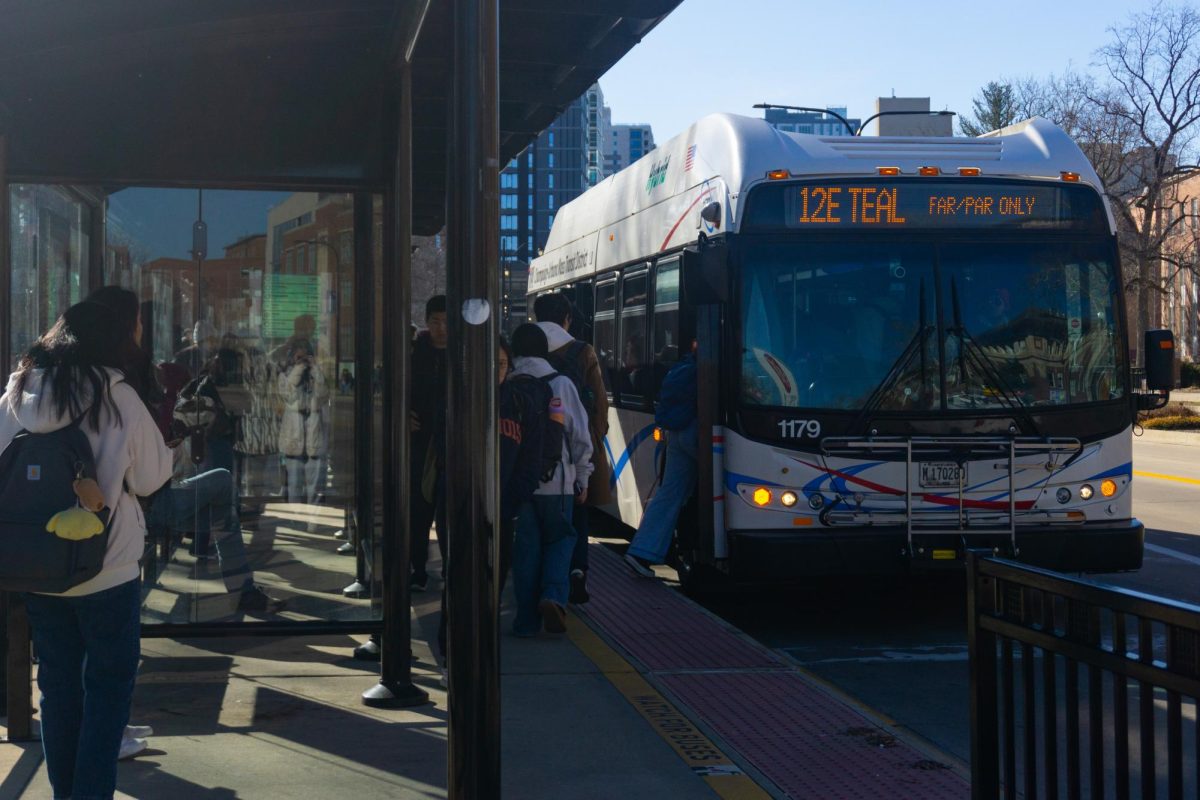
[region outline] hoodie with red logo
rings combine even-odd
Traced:
[[[549,382],[552,393],[550,412],[551,418],[562,423],[564,430],[562,460],[551,479],[540,484],[535,494],[568,494],[577,493],[587,486],[593,466],[591,462],[592,446],[587,413],[570,378],[556,374]],[[545,359],[533,357],[519,357],[514,360],[513,375],[527,375],[540,378],[554,374],[554,370]]]

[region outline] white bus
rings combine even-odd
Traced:
[[[591,324],[583,333],[598,353],[612,403],[607,443],[616,498],[610,512],[635,528],[654,485],[663,435],[653,424],[653,405],[663,377],[694,337],[698,343],[700,480],[676,540],[682,580],[697,587],[721,572],[743,582],[787,581],[805,575],[898,571],[954,565],[971,549],[983,549],[1054,569],[1089,571],[1133,570],[1141,565],[1144,530],[1131,511],[1131,432],[1137,408],[1153,401],[1134,392],[1114,223],[1096,174],[1079,148],[1054,124],[1036,118],[978,138],[887,138],[825,137],[781,132],[759,119],[713,114],[559,210],[543,254],[530,264],[529,295],[562,289]]]

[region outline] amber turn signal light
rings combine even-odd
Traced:
[[[877,170],[878,174],[882,176],[896,176],[900,175],[900,167],[878,167]]]

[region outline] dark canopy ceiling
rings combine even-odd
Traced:
[[[75,182],[336,187],[382,187],[387,177],[386,91],[419,0],[203,0],[0,0],[0,126],[10,133],[9,170],[14,180],[54,180]],[[500,0],[500,115],[502,159],[512,157],[682,0]],[[441,225],[445,176],[446,96],[450,75],[450,0],[431,0],[413,58],[415,219],[419,231],[430,232]]]

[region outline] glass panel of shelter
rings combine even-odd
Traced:
[[[171,484],[144,505],[150,531],[142,621],[149,623],[366,620],[377,617],[377,582],[368,574],[375,537],[374,524],[364,526],[360,536],[351,536],[355,493],[355,387],[362,378],[378,413],[382,403],[375,376],[355,373],[355,289],[380,298],[378,287],[355,287],[353,197],[344,193],[228,191],[128,188],[108,196],[103,281],[136,291],[142,303],[144,343],[162,391],[154,398],[161,430],[176,452],[176,472]],[[374,242],[381,243],[381,202],[374,202]],[[203,221],[207,236],[193,236],[195,223]],[[378,310],[375,331],[377,359],[379,350]],[[355,582],[360,591],[343,594]]]

